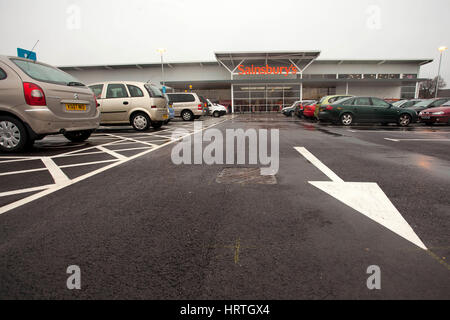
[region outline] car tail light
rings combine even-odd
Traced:
[[[26,82],[23,83],[23,84],[25,99],[27,104],[33,106],[45,106],[46,104],[46,100],[44,92],[40,87],[35,84]]]
[[[326,110],[333,110],[333,107],[330,105],[329,104],[326,108]]]
[[[204,110],[202,108],[202,104],[199,104],[198,106],[198,110],[201,110],[199,111]]]
[[[99,106],[97,99],[95,94],[93,95],[94,99],[96,108],[100,107]]]
[[[158,107],[156,105],[152,105],[151,108],[152,109],[156,109]]]

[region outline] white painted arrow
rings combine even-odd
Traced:
[[[297,151],[332,180],[325,182],[316,182],[310,181],[309,183],[328,194],[350,207],[385,227],[421,248],[427,251],[426,247],[407,222],[378,185],[377,183],[351,182],[345,182],[305,148],[301,147],[294,147]]]

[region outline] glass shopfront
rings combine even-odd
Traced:
[[[288,84],[284,83],[280,84],[248,84],[233,85],[234,101],[234,112],[238,113],[259,112],[278,112],[283,108],[293,105],[297,101],[301,100],[301,85],[297,83],[293,84]],[[320,99],[320,97],[327,95],[331,95],[336,93],[336,87],[327,87],[323,88],[303,86],[303,100]]]

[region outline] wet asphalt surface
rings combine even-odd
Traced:
[[[0,210],[6,211],[0,214],[0,299],[437,299],[450,299],[450,127],[427,127],[418,125],[405,129],[394,126],[354,126],[349,128],[320,124],[279,115],[239,115],[202,121],[205,127],[211,125],[223,132],[227,129],[280,129],[280,165],[275,184],[216,183],[223,169],[252,166],[222,165],[174,165],[171,160],[170,134],[178,127],[192,132],[192,123],[175,122],[159,131],[150,131],[143,136],[127,128],[103,128],[84,144],[72,144],[57,136],[38,142],[32,151],[19,155],[0,155]],[[376,182],[430,250],[423,250],[311,185],[307,181],[329,181],[327,177],[298,153],[293,147],[305,147],[346,182]],[[50,157],[73,184],[44,195],[46,185],[53,185],[55,176],[50,175],[40,157]],[[81,268],[81,290],[68,290],[66,268],[74,264]],[[381,268],[381,290],[368,290],[366,269],[373,264]]]

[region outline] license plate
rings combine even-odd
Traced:
[[[87,109],[87,105],[85,104],[66,104],[66,110],[69,111],[86,111]]]
[[[168,119],[168,115],[163,115],[163,119]]]
[[[422,116],[422,119],[429,119],[432,117],[428,116]]]

